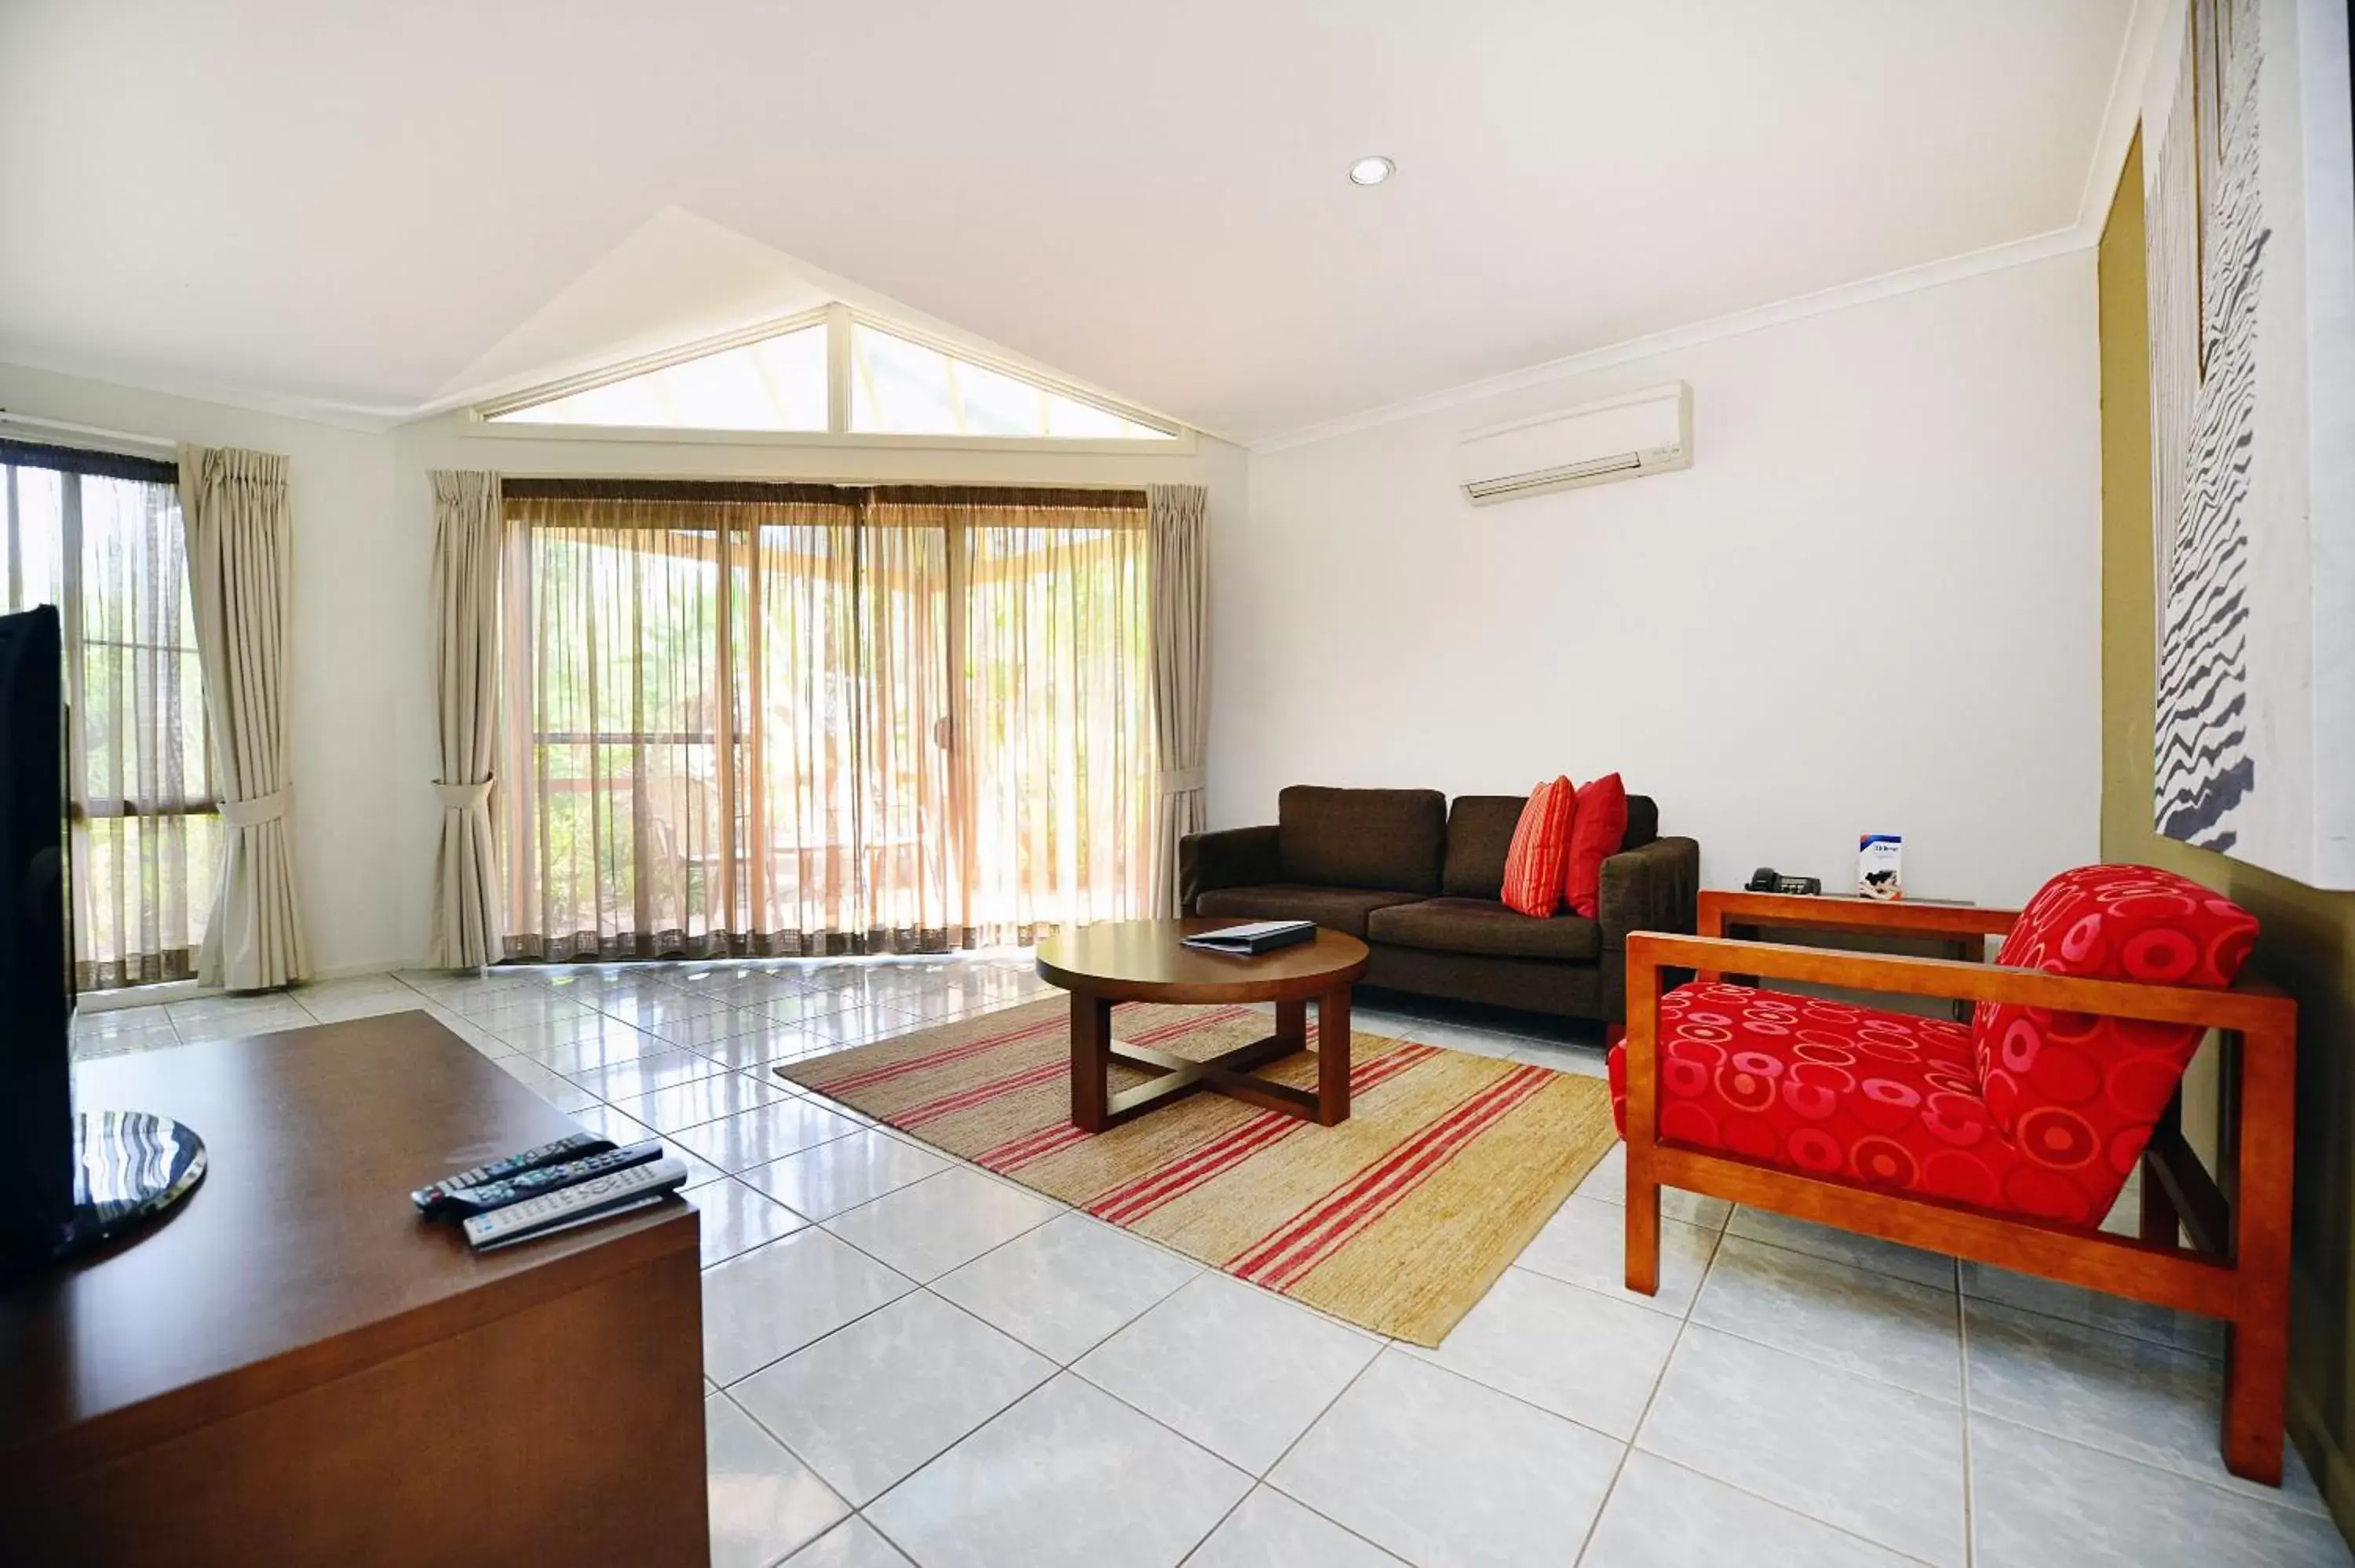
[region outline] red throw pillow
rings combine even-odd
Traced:
[[[1572,819],[1577,795],[1566,776],[1535,787],[1518,821],[1506,863],[1500,897],[1507,906],[1524,915],[1550,918],[1559,906],[1572,833]]]
[[[2129,1171],[2204,1032],[2192,1026],[2068,1014],[2003,1004],[1979,1006],[1973,1022],[1973,1045],[1984,1098],[1997,1123],[2031,1159],[2052,1164],[2105,1160],[2118,1171]],[[2232,984],[2254,944],[2258,925],[2254,916],[2216,892],[2177,874],[2140,864],[2103,864],[2065,871],[2046,883],[2022,911],[1998,952],[1997,963],[2075,977],[2220,989]]]
[[[1619,851],[1627,829],[1627,801],[1621,776],[1614,772],[1593,780],[1578,789],[1564,884],[1564,898],[1574,912],[1591,920],[1597,917],[1602,862]]]

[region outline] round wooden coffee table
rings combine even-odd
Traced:
[[[1181,936],[1239,923],[1229,917],[1067,926],[1039,944],[1036,972],[1071,994],[1071,1120],[1082,1130],[1096,1134],[1196,1091],[1209,1090],[1327,1127],[1348,1116],[1350,987],[1367,969],[1368,948],[1356,938],[1319,927],[1314,939],[1250,959],[1200,952],[1180,946]],[[1131,1001],[1172,1003],[1274,1002],[1275,1032],[1265,1038],[1201,1062],[1113,1040],[1109,1020],[1114,1003]],[[1306,1006],[1313,998],[1318,1008],[1318,1084],[1315,1093],[1254,1075],[1250,1069],[1306,1049]],[[1154,1075],[1152,1081],[1114,1095],[1107,1075],[1114,1060]]]

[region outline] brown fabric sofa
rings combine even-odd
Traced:
[[[1613,1022],[1624,1021],[1625,941],[1634,931],[1693,932],[1698,879],[1697,841],[1658,836],[1657,803],[1644,796],[1628,797],[1628,827],[1620,851],[1604,862],[1596,920],[1564,912],[1548,919],[1520,915],[1498,902],[1507,856],[1524,796],[1463,796],[1450,803],[1436,790],[1294,787],[1280,792],[1277,824],[1187,835],[1180,843],[1180,885],[1185,914],[1306,920],[1366,939],[1371,955],[1364,983],[1404,991]]]

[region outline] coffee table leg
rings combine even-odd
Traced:
[[[1348,1119],[1349,1109],[1350,1042],[1350,993],[1346,985],[1327,992],[1318,1001],[1318,1124],[1331,1127]]]
[[[1081,1130],[1092,1134],[1104,1131],[1107,1107],[1112,1005],[1108,1001],[1080,991],[1071,992],[1071,1120]]]
[[[1306,1022],[1307,1002],[1304,1000],[1278,1001],[1274,1005],[1275,1026],[1274,1037],[1287,1042],[1296,1050],[1306,1050]]]

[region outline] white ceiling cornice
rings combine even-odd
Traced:
[[[1464,406],[1634,361],[1924,290],[2089,248],[2099,238],[2077,225],[1964,255],[1630,339],[1505,374],[1248,442],[1254,452],[1278,451]]]
[[[2102,126],[2081,195],[2077,228],[2090,233],[2096,243],[2105,226],[2110,200],[2139,123],[2144,88],[2169,0],[2135,0],[2109,91]]]
[[[2099,243],[2113,193],[2139,122],[2143,87],[2160,28],[2165,0],[2135,0],[2109,87],[2101,127],[2081,194],[2077,219],[2069,227],[1984,249],[1619,342],[1518,370],[1249,441],[1252,451],[1279,451],[1465,405],[1654,355],[1854,307],[2093,247]]]

